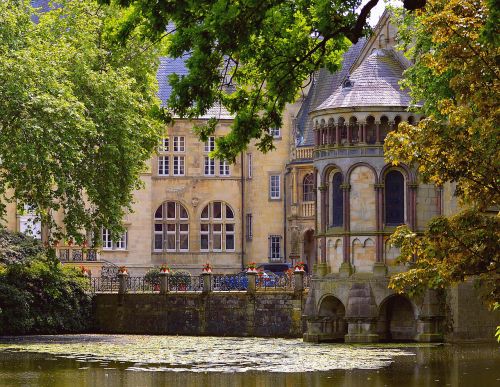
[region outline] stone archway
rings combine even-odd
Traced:
[[[304,261],[308,266],[309,272],[312,272],[313,266],[316,262],[316,245],[315,241],[314,230],[310,229],[304,232],[303,239],[303,257]]]
[[[321,301],[319,305],[318,314],[319,319],[321,320],[324,339],[333,341],[344,340],[345,335],[347,332],[347,324],[345,320],[345,307],[339,299],[331,295],[326,295]]]
[[[411,301],[407,298],[401,295],[388,296],[380,305],[379,310],[379,315],[377,329],[380,341],[414,341],[417,333],[415,310]]]

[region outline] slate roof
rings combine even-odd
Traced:
[[[181,58],[177,58],[161,57],[159,67],[157,73],[157,79],[159,86],[158,96],[162,102],[162,106],[167,106],[167,102],[172,92],[172,87],[168,81],[170,75],[175,73],[180,76],[187,75],[188,71],[185,62],[188,56],[187,55]],[[218,119],[232,119],[233,117],[225,108],[218,104],[207,111],[205,115],[197,118],[206,119],[214,117]]]
[[[355,44],[350,47],[343,55],[342,66],[340,70],[334,73],[329,72],[327,69],[322,69],[316,72],[308,94],[303,103],[298,113],[296,123],[296,146],[310,146],[314,145],[314,136],[312,122],[308,114],[320,105],[340,86],[342,82],[347,76],[351,67],[358,58],[366,42],[366,38],[362,38]]]
[[[399,59],[391,49],[377,49],[367,57],[355,71],[351,73],[349,79],[352,86],[341,85],[321,104],[313,111],[338,108],[363,107],[376,107],[395,106],[408,107],[411,100],[407,90],[401,90],[399,82],[403,77],[404,66]]]

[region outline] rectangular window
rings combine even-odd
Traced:
[[[176,152],[185,152],[185,137],[183,136],[174,136],[174,142],[173,151]]]
[[[270,198],[273,199],[280,199],[281,195],[280,190],[280,175],[272,175],[271,174],[269,183],[270,185]]]
[[[204,150],[206,152],[210,152],[214,151],[215,147],[215,137],[211,135],[205,143]]]
[[[247,214],[246,215],[246,237],[247,241],[251,241],[253,237],[252,222],[252,215],[253,214],[249,213]]]
[[[235,247],[235,245],[234,224],[226,224],[225,227],[225,247],[226,251],[234,251]]]
[[[212,227],[213,230],[212,235],[212,250],[215,251],[222,251],[222,224],[213,224]]]
[[[163,249],[163,224],[155,224],[154,233],[154,250],[157,251],[162,251]]]
[[[161,152],[168,152],[169,150],[169,137],[164,137],[161,141],[160,145],[158,147],[158,151]]]
[[[222,202],[213,202],[213,213],[212,215],[214,219],[222,219]]]
[[[209,235],[210,225],[208,224],[201,224],[200,235],[201,236],[200,241],[200,250],[203,251],[208,251],[209,249]]]
[[[176,244],[177,240],[176,235],[176,224],[166,224],[166,250],[169,251],[176,251]]]
[[[253,169],[252,160],[252,154],[248,153],[247,156],[247,178],[250,179],[252,178],[252,167]]]
[[[166,176],[169,175],[169,156],[159,156],[158,159],[158,175],[162,176]]]
[[[104,250],[111,250],[113,246],[111,235],[110,231],[107,229],[103,229],[102,232],[102,246]]]
[[[281,258],[281,236],[277,235],[271,235],[269,238],[269,258],[272,260],[276,260]]]
[[[222,176],[229,176],[230,174],[229,167],[229,163],[225,160],[221,160],[219,166],[219,174]]]
[[[174,162],[173,169],[173,175],[176,176],[184,176],[185,173],[184,162],[185,161],[184,156],[173,156],[173,164]]]
[[[180,225],[179,223],[179,251],[188,251],[189,249],[189,226],[190,225],[181,223]]]
[[[281,137],[281,133],[280,128],[270,128],[269,130],[269,134],[275,138],[279,138]]]
[[[211,157],[206,156],[205,158],[204,167],[204,174],[207,176],[211,176],[215,174],[215,159],[209,158]]]
[[[126,250],[127,248],[127,239],[128,235],[126,230],[116,242],[115,244],[117,250]]]

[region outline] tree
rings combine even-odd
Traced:
[[[448,218],[442,217],[433,220],[422,238],[401,226],[391,240],[402,249],[401,260],[411,263],[416,256],[413,269],[392,278],[390,286],[400,291],[410,292],[425,287],[440,288],[476,275],[482,285],[484,296],[490,305],[500,301],[500,219],[497,212],[500,201],[500,169],[499,118],[500,82],[498,25],[490,22],[499,15],[498,2],[483,0],[458,1],[432,0],[427,2],[425,13],[400,14],[399,25],[403,45],[411,46],[409,53],[416,64],[405,73],[404,86],[409,87],[414,101],[423,101],[421,112],[427,117],[416,125],[401,124],[397,131],[389,134],[385,143],[386,159],[396,164],[402,162],[416,166],[423,180],[440,186],[450,181],[464,210]]]
[[[282,126],[282,114],[286,104],[296,101],[300,91],[314,71],[326,66],[333,71],[338,69],[343,52],[368,31],[366,21],[371,10],[380,0],[370,0],[360,9],[362,0],[248,0],[242,1],[220,0],[192,1],[146,0],[100,0],[128,6],[129,11],[122,21],[121,36],[126,37],[132,26],[141,25],[146,36],[158,38],[168,35],[170,40],[168,55],[177,58],[187,56],[185,60],[189,73],[181,78],[174,75],[169,79],[174,89],[168,104],[175,115],[191,118],[205,115],[211,107],[221,105],[235,116],[230,134],[217,139],[215,157],[234,161],[237,155],[246,148],[251,140],[256,139],[258,148],[265,152],[273,148],[272,137],[267,130]],[[216,116],[205,125],[197,127],[201,140],[205,141],[214,132],[217,121]],[[405,6],[410,9],[422,6],[426,1],[405,1]]]
[[[125,212],[130,210],[132,191],[140,186],[139,176],[158,141],[162,128],[161,113],[156,95],[156,62],[159,56],[159,46],[153,42],[138,37],[135,31],[131,30],[127,42],[117,42],[115,30],[117,19],[121,18],[124,11],[117,7],[99,5],[94,1],[57,1],[57,6],[49,12],[38,13],[24,0],[0,1],[0,210],[4,216],[6,202],[16,200],[21,211],[23,204],[32,206],[40,220],[53,232],[53,239],[70,236],[80,243],[85,237],[85,231],[99,235],[102,227],[111,229],[115,236],[121,229],[121,221]],[[63,215],[64,227],[54,224],[55,215]]]

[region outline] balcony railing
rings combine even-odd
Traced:
[[[98,254],[97,250],[92,248],[72,247],[62,247],[58,249],[58,256],[61,262],[79,262],[90,261],[90,262],[98,260]]]
[[[312,159],[313,157],[313,155],[314,147],[300,147],[296,148],[296,154],[295,159]]]
[[[302,217],[314,217],[315,215],[315,203],[313,202],[304,202],[299,204],[299,216]]]

